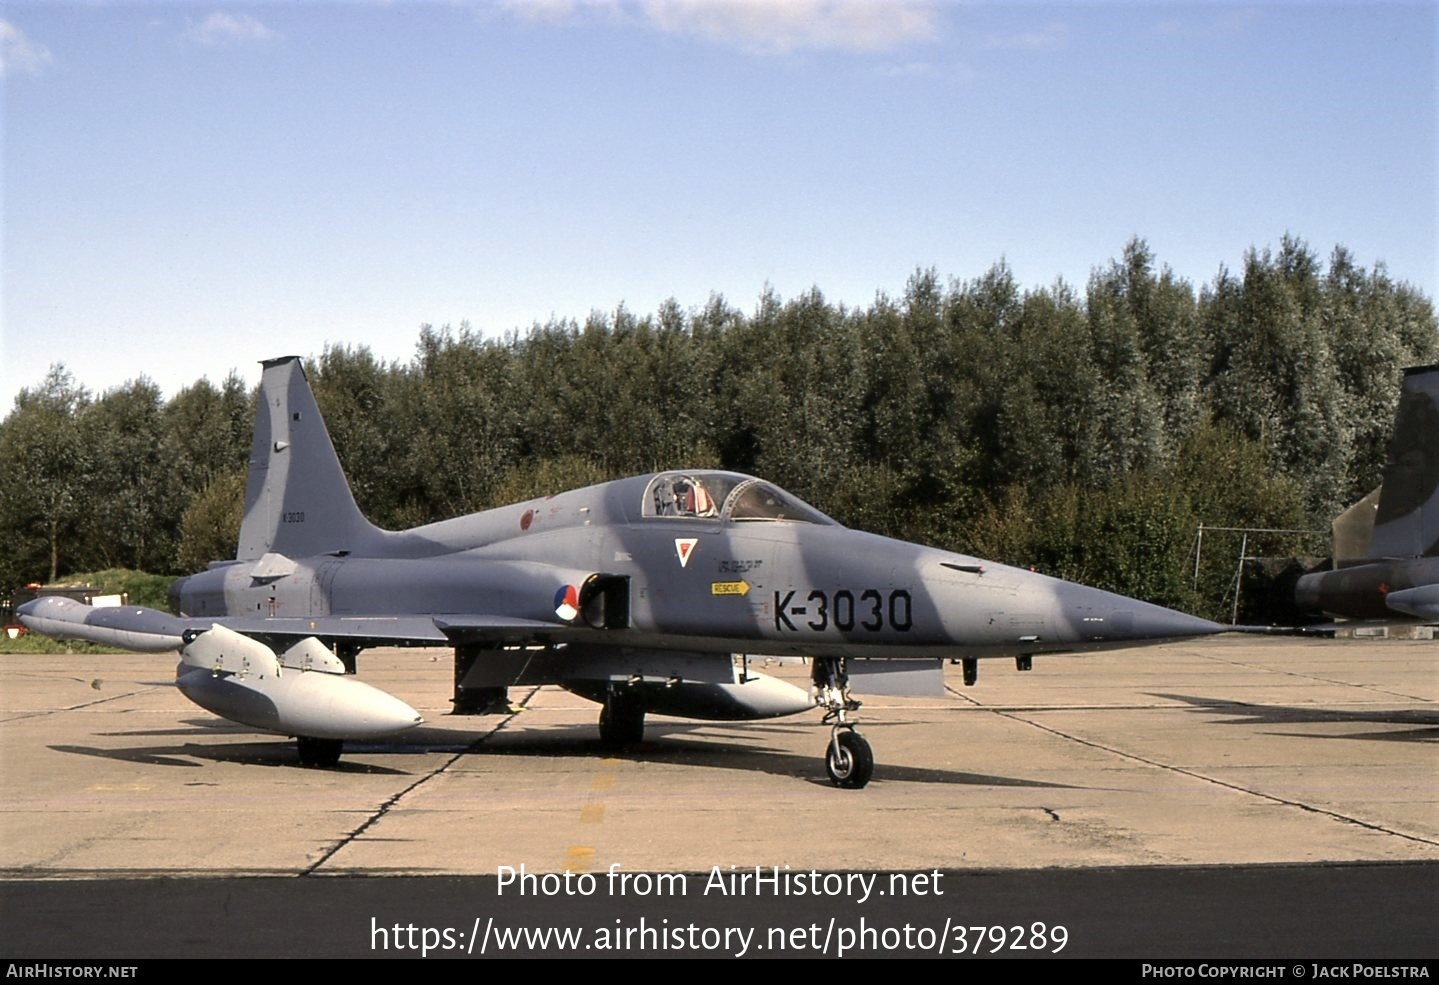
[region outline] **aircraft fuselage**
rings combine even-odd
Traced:
[[[1316,572],[1300,577],[1295,590],[1295,602],[1304,610],[1357,619],[1386,619],[1412,617],[1431,621],[1439,619],[1439,557],[1420,557],[1364,563],[1331,571]]]
[[[606,579],[612,596],[609,617],[575,619],[590,642],[645,648],[831,656],[971,658],[1081,649],[1208,632],[1212,624],[1149,604],[1027,571],[842,527],[816,514],[812,521],[643,516],[639,506],[655,476],[639,476],[399,533],[385,533],[372,550],[299,559],[270,558],[221,566],[176,583],[173,599],[185,616],[249,616],[265,618],[424,616],[440,621],[482,608],[555,625],[557,596],[570,586],[581,594],[590,578]],[[550,635],[558,642],[570,638],[562,626]]]

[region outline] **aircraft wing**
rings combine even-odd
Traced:
[[[576,637],[586,631],[562,623],[522,618],[464,614],[438,614],[434,615],[296,617],[292,618],[226,617],[185,620],[203,629],[218,624],[245,635],[253,636],[316,637],[324,640],[353,642],[369,645],[425,645],[452,646],[458,643],[513,644],[562,641]]]
[[[268,618],[259,616],[177,617],[154,609],[131,606],[96,608],[66,597],[42,597],[20,607],[16,615],[28,629],[59,639],[74,639],[143,652],[162,652],[180,649],[185,631],[204,631],[218,625],[246,636],[316,638],[368,645],[427,645],[452,646],[458,643],[516,644],[559,641],[578,637],[584,630],[556,621],[469,614],[383,616],[333,616]]]

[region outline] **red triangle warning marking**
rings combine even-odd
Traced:
[[[697,543],[697,538],[678,538],[674,541],[678,558],[682,567],[686,567],[693,550]]]

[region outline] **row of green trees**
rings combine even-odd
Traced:
[[[690,311],[671,300],[649,315],[595,313],[582,324],[559,320],[496,339],[469,330],[422,328],[412,361],[387,365],[362,346],[330,347],[309,368],[316,395],[362,508],[382,526],[404,527],[610,478],[668,467],[721,467],[766,475],[847,524],[1015,563],[1206,614],[1225,614],[1234,553],[1210,549],[1196,581],[1191,550],[1198,524],[1315,530],[1378,482],[1403,366],[1435,361],[1439,340],[1432,301],[1336,248],[1325,265],[1302,241],[1286,236],[1277,251],[1253,251],[1199,290],[1161,265],[1141,240],[1093,274],[1082,293],[1066,284],[1025,290],[1002,262],[974,280],[943,282],[934,271],[917,271],[900,299],[883,296],[860,310],[831,304],[816,290],[786,301],[767,291],[749,314],[716,297]],[[177,573],[232,554],[253,403],[238,380],[196,383],[167,401],[144,379],[93,398],[59,366],[43,383],[24,392],[0,427],[0,581],[24,581],[86,568],[126,566]],[[1277,535],[1249,546],[1275,555],[1322,550],[1322,541]]]
[[[21,391],[0,430],[0,586],[48,580],[73,571],[120,568],[172,574],[180,567],[181,526],[189,507],[208,490],[244,471],[253,419],[252,394],[234,374],[218,387],[203,379],[166,401],[154,383],[142,378],[93,398],[62,365],[55,365],[39,385]]]

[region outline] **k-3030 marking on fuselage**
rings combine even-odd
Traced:
[[[774,593],[774,627],[779,632],[799,632],[805,629],[820,632],[833,628],[843,632],[858,630],[878,633],[888,628],[897,632],[909,632],[912,627],[912,598],[908,589],[897,589],[886,593],[872,587],[860,590],[840,589],[830,592],[815,588],[802,598],[808,604],[798,605],[793,603],[800,590]]]

